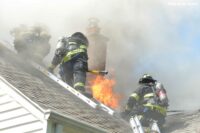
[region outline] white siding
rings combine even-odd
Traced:
[[[33,114],[29,111],[13,98],[9,95],[6,93],[4,89],[0,88],[0,133],[42,133],[43,127],[43,122]]]

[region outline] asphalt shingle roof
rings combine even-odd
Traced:
[[[40,106],[45,109],[50,109],[56,112],[61,113],[68,116],[69,115],[74,118],[78,119],[103,129],[111,133],[128,133],[132,132],[130,127],[128,123],[117,117],[113,117],[107,114],[106,112],[94,109],[85,103],[69,92],[61,86],[43,74],[34,68],[26,62],[7,49],[1,46],[0,49],[0,76],[4,77],[8,82],[14,86],[25,95]]]
[[[199,111],[195,111],[197,112],[184,113],[168,116],[166,126],[168,127],[164,128],[167,130],[163,133],[200,133],[200,113]]]

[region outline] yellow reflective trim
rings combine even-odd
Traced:
[[[79,46],[81,47],[79,48],[83,49],[87,49],[87,46],[83,44]]]
[[[167,109],[164,107],[158,106],[160,105],[155,105],[148,103],[143,105],[146,107],[148,107],[152,110],[155,110],[162,114],[162,115],[166,115]]]
[[[130,95],[132,96],[129,96],[135,98],[136,101],[138,101],[140,97],[139,96],[137,93],[133,93],[133,94]]]
[[[76,82],[78,83],[74,84],[74,88],[78,86],[83,87],[85,86],[85,84],[81,82]]]
[[[67,55],[63,58],[63,62],[66,62],[70,60],[72,55],[76,55],[74,54],[85,52],[85,50],[83,49],[78,48],[80,49],[76,49],[67,53]]]
[[[49,68],[54,69],[56,68],[56,65],[52,64],[49,66]]]
[[[66,62],[70,60],[72,58],[70,57],[66,56],[64,57],[62,62]]]
[[[70,56],[78,53],[85,52],[85,50],[83,49],[75,49],[75,50],[68,52],[66,56]]]
[[[147,98],[154,97],[154,93],[149,93],[145,95],[144,94],[144,98]]]

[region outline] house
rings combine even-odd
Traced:
[[[128,123],[123,120],[119,117],[115,116],[116,117],[111,116],[103,111],[94,109],[58,84],[43,74],[5,47],[0,44],[0,133],[130,133],[132,132],[131,128]]]

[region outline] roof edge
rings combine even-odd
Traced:
[[[83,128],[87,130],[92,132],[93,133],[109,133],[109,132],[103,129],[92,125],[86,122],[79,120],[77,120],[77,119],[70,116],[67,116],[52,110],[51,111],[49,118],[50,119],[52,119],[62,123],[67,123],[73,125],[77,125],[78,123],[78,127]]]
[[[8,94],[9,94],[14,98],[19,101],[20,104],[25,105],[26,103],[26,105],[30,104],[29,106],[31,105],[33,107],[42,115],[40,117],[42,121],[43,120],[49,119],[48,118],[51,111],[48,109],[44,110],[46,109],[44,109],[40,106],[34,102],[24,94],[11,84],[4,78],[0,75],[0,87],[5,88],[6,88],[6,92],[8,92]],[[30,112],[33,110],[29,109]]]
[[[12,96],[16,99],[20,101],[18,102],[21,103],[27,102],[33,107],[39,111],[41,115],[40,117],[42,121],[47,121],[45,120],[51,119],[55,120],[61,123],[67,123],[73,125],[77,125],[77,123],[80,128],[83,128],[94,133],[107,133],[109,132],[103,129],[92,125],[88,123],[81,120],[78,120],[68,115],[68,116],[65,115],[55,111],[48,109],[46,110],[44,109],[36,103],[34,102],[24,94],[11,84],[4,78],[0,75],[0,87],[5,88],[6,88],[6,92]],[[94,132],[95,131],[97,132]]]

